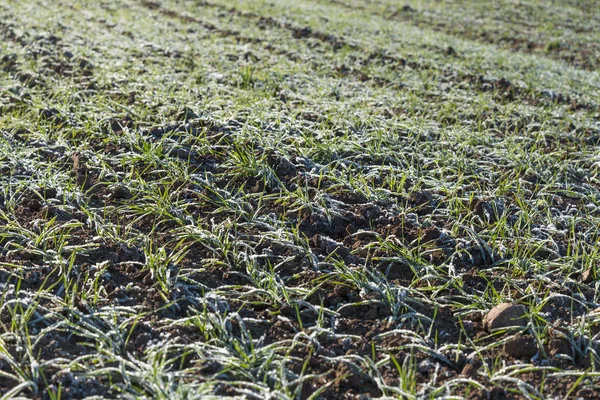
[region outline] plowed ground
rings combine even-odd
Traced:
[[[600,105],[600,15],[595,1],[450,1],[334,0],[278,1],[6,0],[0,4],[0,395],[41,399],[120,398],[187,399],[232,396],[261,399],[473,398],[488,399],[597,398],[600,388],[600,252]],[[501,303],[519,304],[526,310],[525,323],[490,331],[483,321],[491,309]]]

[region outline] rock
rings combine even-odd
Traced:
[[[472,378],[477,376],[478,368],[478,366],[473,364],[474,363],[467,363],[463,368],[460,375],[465,377]]]
[[[588,284],[593,282],[597,278],[592,268],[589,268],[582,273],[581,279],[582,283]]]
[[[504,345],[504,352],[508,355],[515,358],[529,358],[535,355],[538,350],[534,338],[530,335],[521,335],[519,334],[507,341]]]
[[[522,327],[526,326],[528,321],[527,316],[527,309],[523,305],[508,303],[502,303],[493,308],[485,317],[483,321],[484,328],[489,332],[494,330],[512,326],[520,326]]]

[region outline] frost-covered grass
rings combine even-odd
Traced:
[[[109,0],[101,2],[9,0],[0,5],[0,392],[3,398],[209,398],[213,397],[282,398],[592,398],[598,390],[600,355],[600,300],[597,271],[600,216],[600,142],[598,17],[593,2],[511,2],[421,1],[178,1]],[[526,306],[528,325],[487,332],[481,320],[494,306],[508,301]]]

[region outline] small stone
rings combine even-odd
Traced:
[[[489,332],[498,329],[514,326],[518,326],[523,327],[527,325],[527,309],[522,305],[510,303],[506,302],[507,303],[502,303],[493,308],[485,317],[483,323],[485,329]]]
[[[465,377],[469,377],[471,378],[477,376],[477,372],[478,370],[477,366],[472,363],[467,363],[463,368],[461,372],[461,375]]]
[[[597,279],[594,272],[592,268],[589,268],[582,273],[581,280],[583,283],[587,284],[591,283]]]
[[[529,335],[516,335],[516,336],[507,341],[504,345],[504,352],[508,355],[515,358],[530,358],[536,354],[538,350],[535,341],[533,337]]]

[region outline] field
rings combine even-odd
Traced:
[[[419,0],[193,0],[3,0],[0,4],[0,398],[66,399],[93,398],[205,399],[232,396],[251,399],[537,399],[598,398],[600,391],[600,12],[595,0],[501,0],[496,2]]]

